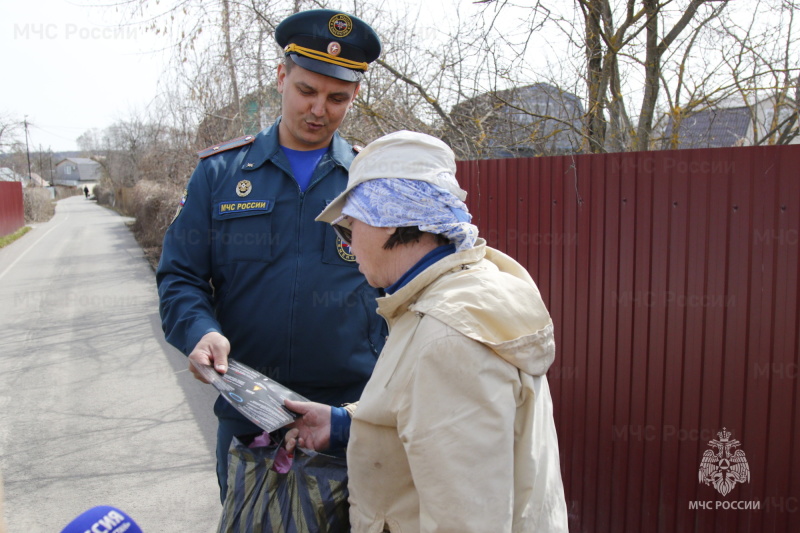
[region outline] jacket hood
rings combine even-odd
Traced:
[[[392,295],[379,299],[379,313],[391,322],[406,310],[430,315],[466,336],[489,347],[501,357],[524,372],[536,376],[545,374],[554,360],[555,346],[552,321],[534,281],[521,265],[508,256],[487,246],[484,239],[480,239],[474,248],[447,256],[422,272],[407,285]]]

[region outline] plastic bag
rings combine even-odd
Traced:
[[[238,438],[234,438],[229,453],[228,478],[228,490],[218,530],[219,533],[336,533],[349,531],[349,514],[346,459],[313,452],[309,450],[296,449],[291,467],[287,473],[281,474],[272,469],[280,445],[250,448]]]

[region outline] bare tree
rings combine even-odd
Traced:
[[[340,7],[373,24],[384,42],[384,53],[365,76],[359,98],[340,131],[355,143],[364,144],[381,135],[401,128],[422,131],[446,138],[461,159],[511,154],[559,153],[566,137],[572,151],[598,152],[649,149],[662,145],[677,147],[676,128],[691,114],[725,104],[733,95],[770,96],[776,102],[771,124],[761,134],[762,142],[787,142],[796,130],[797,52],[791,35],[767,54],[756,32],[744,33],[733,28],[729,2],[706,0],[579,0],[567,5],[541,0],[524,7],[494,0],[455,5],[446,18],[429,21],[420,7],[368,3],[361,0],[342,2],[303,0],[280,3],[257,0],[200,2],[129,0],[126,8],[149,22],[150,29],[165,35],[174,46],[175,58],[166,80],[170,96],[161,100],[168,114],[182,117],[181,132],[199,126],[193,148],[242,133],[253,133],[269,124],[280,112],[280,100],[274,89],[275,69],[283,54],[273,42],[274,27],[289,13],[316,7]],[[794,0],[760,0],[783,13],[782,24],[793,29]],[[524,87],[554,87],[546,102],[518,96]],[[581,104],[582,116],[575,120],[570,101]],[[773,73],[771,82],[754,70]]]
[[[16,144],[20,142],[18,136],[22,131],[22,121],[19,120],[5,113],[0,113],[0,152],[13,148]]]
[[[709,21],[725,9],[727,3],[710,0],[617,0],[576,0],[573,8],[553,2],[536,2],[526,17],[533,32],[542,30],[549,35],[556,29],[560,36],[554,40],[562,58],[560,78],[569,80],[568,69],[573,68],[572,79],[583,79],[584,89],[579,93],[585,98],[586,108],[584,123],[584,150],[594,152],[629,150],[646,150],[652,148],[663,106],[658,104],[675,88],[664,83],[669,80],[675,81],[675,75],[665,71],[678,66],[671,58],[679,57],[694,44],[697,35]],[[505,39],[504,44],[518,53],[517,63],[522,69],[527,59],[520,45]],[[493,7],[492,20],[497,18],[496,11],[511,11],[507,4],[491,0],[483,2],[488,8]],[[529,47],[532,41],[524,40],[525,47]]]
[[[127,3],[129,11],[148,21],[150,30],[167,36],[174,47],[176,59],[169,75],[171,86],[183,86],[186,98],[193,103],[200,123],[199,137],[210,144],[238,133],[251,133],[246,124],[254,109],[261,110],[261,126],[276,117],[279,110],[275,104],[275,67],[283,56],[273,40],[274,29],[280,21],[292,12],[315,7],[328,7],[327,2],[309,0],[280,4],[255,0],[247,2],[213,1],[198,5],[175,1],[154,4],[145,0],[132,0]],[[490,76],[491,67],[481,55],[492,48],[484,36],[477,33],[466,39],[459,26],[453,25],[446,31],[419,25],[425,18],[418,13],[393,6],[389,8],[356,0],[344,7],[348,11],[372,24],[384,40],[384,54],[366,76],[354,110],[342,128],[342,133],[358,143],[365,143],[384,133],[403,128],[449,135],[465,147],[464,155],[476,153],[471,139],[463,135],[450,116],[450,109],[464,97],[473,97],[481,88],[478,83]]]
[[[787,144],[798,136],[798,103],[800,95],[800,36],[795,18],[798,8],[797,2],[793,0],[759,0],[754,7],[754,13],[762,14],[739,19],[725,18],[717,32],[719,39],[728,43],[724,57],[727,73],[735,90],[733,101],[742,104],[747,108],[751,118],[750,143],[755,144]]]

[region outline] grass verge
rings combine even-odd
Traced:
[[[0,249],[10,244],[18,239],[32,229],[30,226],[25,226],[20,229],[14,233],[6,236],[0,237]]]

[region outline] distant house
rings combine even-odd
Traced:
[[[711,148],[754,145],[765,137],[777,126],[785,122],[795,112],[792,101],[778,107],[778,118],[774,119],[776,107],[772,98],[768,98],[749,106],[711,108],[683,117],[678,121],[671,117],[665,131],[663,148]],[[798,122],[794,122],[794,133],[789,140],[789,144],[800,144],[800,139],[797,135]],[[781,134],[777,133],[775,139]]]
[[[270,86],[264,90],[263,94],[253,93],[242,98],[240,107],[230,104],[206,115],[199,125],[197,133],[197,145],[204,147],[243,135],[254,135],[272,124],[281,113],[281,97],[276,88]],[[240,110],[242,114],[242,121],[237,120]]]
[[[56,173],[54,181],[54,185],[73,186],[83,186],[96,183],[101,178],[101,165],[92,159],[75,157],[63,159],[56,166]]]
[[[0,170],[0,181],[12,181],[21,182],[23,188],[32,186],[35,187],[46,187],[51,185],[43,179],[39,174],[33,173],[30,178],[26,175],[22,175],[7,167],[2,167]]]
[[[580,148],[583,111],[582,103],[577,96],[547,83],[537,83],[531,85],[483,94],[455,105],[451,113],[452,119],[463,133],[480,142],[483,152],[480,156],[486,158],[527,157],[542,155],[556,155],[576,152]]]

